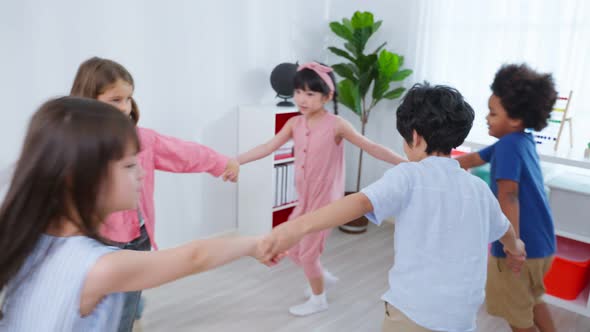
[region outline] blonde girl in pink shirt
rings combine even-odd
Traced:
[[[325,109],[325,104],[332,99],[335,113],[337,115],[337,93],[332,68],[313,62],[300,66],[295,77],[295,91],[294,100],[302,115],[291,118],[275,137],[266,143],[240,155],[237,159],[239,163],[243,164],[260,159],[272,153],[289,140],[293,138],[295,145],[295,179],[299,202],[290,216],[289,220],[323,207],[344,196],[344,145],[343,140],[347,140],[376,158],[395,165],[405,159],[385,147],[375,143],[358,133],[349,122],[338,116],[330,113]],[[290,258],[303,269],[311,289],[310,297],[305,303],[291,307],[290,313],[297,316],[304,316],[323,311],[328,308],[324,286],[338,280],[323,270],[320,260],[329,231],[320,231],[306,236],[288,252]]]
[[[137,132],[139,138],[141,149],[138,155],[138,161],[145,173],[143,178],[138,209],[112,213],[101,227],[101,235],[121,248],[133,250],[143,250],[158,249],[155,240],[154,181],[155,170],[179,173],[195,173],[206,172],[216,177],[222,176],[223,180],[237,181],[239,165],[236,161],[200,144],[181,140],[173,137],[162,135],[153,130],[136,126]],[[80,64],[69,95],[96,99],[114,106],[126,115],[137,125],[140,115],[137,105],[133,98],[134,81],[130,73],[121,65],[114,61],[97,57],[93,57]],[[124,311],[119,330],[121,332],[131,331],[136,317],[141,292],[132,292],[127,294]]]

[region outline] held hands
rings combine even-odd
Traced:
[[[230,159],[227,164],[224,172],[222,176],[223,181],[226,181],[237,182],[238,178],[240,165],[237,161],[236,159]]]
[[[299,223],[287,222],[274,228],[272,232],[263,237],[259,242],[257,250],[257,254],[256,258],[262,263],[268,266],[276,265],[279,261],[287,255],[287,250],[300,241],[304,234],[299,226]]]
[[[507,265],[516,275],[520,275],[521,270],[526,260],[526,256],[525,245],[523,241],[519,239],[516,239],[514,248],[508,248],[504,245],[504,251],[506,254],[506,261]]]
[[[266,259],[267,255],[267,249],[269,245],[269,241],[270,234],[258,237],[255,241],[256,241],[254,252],[250,255],[261,263],[271,267],[277,264],[287,255],[287,250],[274,256],[269,259]]]

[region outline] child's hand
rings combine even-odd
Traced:
[[[258,260],[262,262],[270,262],[274,260],[278,257],[282,258],[286,255],[287,250],[300,241],[304,234],[300,228],[299,223],[287,222],[274,228],[272,232],[263,239],[261,250],[263,254],[262,258]]]
[[[240,164],[234,159],[230,159],[227,164],[224,172],[222,176],[223,181],[226,181],[237,182],[239,173]]]
[[[525,246],[524,242],[520,239],[516,239],[512,248],[508,248],[507,246],[504,246],[504,249],[505,253],[514,256],[519,256],[526,257],[526,253]]]
[[[508,249],[505,245],[504,250],[506,254],[506,261],[507,265],[515,274],[520,275],[520,272],[526,260],[526,256],[525,245],[523,241],[517,238],[515,248]]]
[[[287,252],[283,252],[270,258],[271,254],[270,253],[270,249],[273,245],[273,237],[269,234],[265,236],[258,239],[257,242],[256,250],[254,255],[256,259],[258,259],[261,263],[266,265],[270,267],[275,265],[279,263],[287,254]]]
[[[267,266],[271,267],[277,265],[282,259],[288,255],[288,252],[284,252],[272,258],[268,261],[262,261],[260,262],[264,264]]]
[[[522,269],[522,267],[526,261],[526,257],[524,256],[515,256],[507,253],[506,258],[506,263],[508,267],[515,275],[519,276]]]

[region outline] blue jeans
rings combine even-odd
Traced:
[[[142,291],[126,292],[121,319],[119,326],[118,332],[131,332],[133,328],[133,324],[136,318]],[[141,229],[140,236],[131,242],[118,245],[120,248],[124,249],[140,251],[151,251],[151,243],[144,225]]]

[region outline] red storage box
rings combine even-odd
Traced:
[[[455,158],[468,153],[468,152],[456,149],[452,149],[451,152],[451,157]]]
[[[567,300],[574,300],[583,291],[590,281],[590,244],[580,242],[566,238],[561,237],[557,237],[557,253],[550,269],[544,279],[547,293],[554,296]]]

